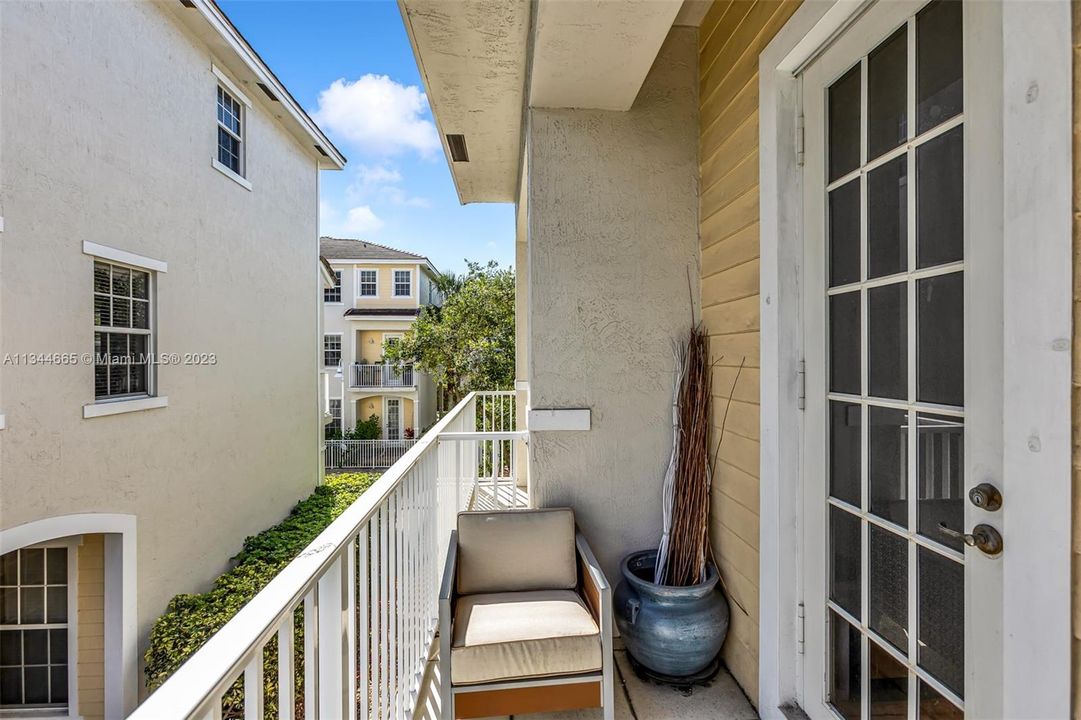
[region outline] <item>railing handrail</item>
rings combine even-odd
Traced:
[[[391,367],[404,369],[413,367],[412,363],[403,364],[399,366],[393,363],[365,363],[355,362],[350,364],[359,367]]]
[[[233,684],[250,660],[277,631],[278,626],[294,609],[335,560],[345,551],[362,526],[370,520],[425,452],[478,394],[472,391],[464,398],[319,535],[244,606],[130,715],[128,720],[157,720],[175,717],[190,717],[205,709],[209,701],[220,702],[220,694]]]
[[[457,440],[480,441],[484,441],[488,440],[495,441],[518,440],[528,442],[528,431],[484,431],[444,432],[439,434],[439,439],[447,441]]]

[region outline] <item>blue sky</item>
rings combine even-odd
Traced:
[[[221,7],[303,107],[307,110],[350,161],[344,171],[321,173],[321,233],[344,237],[356,237],[426,255],[442,271],[462,272],[465,259],[483,261],[493,259],[505,266],[513,264],[513,207],[508,204],[459,205],[397,5],[393,0],[301,1],[218,0]]]

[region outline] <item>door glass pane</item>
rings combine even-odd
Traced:
[[[861,519],[831,504],[830,509],[830,554],[830,598],[842,608],[856,618],[861,617]]]
[[[829,193],[829,243],[830,283],[832,287],[860,281],[860,182],[857,178],[837,188]]]
[[[830,346],[830,391],[856,395],[861,394],[860,328],[860,292],[849,292],[831,296],[829,300]]]
[[[918,664],[953,692],[963,698],[964,662],[964,570],[962,564],[920,546],[918,550],[918,598],[919,638]]]
[[[908,669],[872,640],[869,647],[870,653],[870,717],[874,720],[907,720],[908,675]]]
[[[907,140],[906,106],[907,82],[907,28],[903,26],[868,55],[868,162]]]
[[[917,418],[917,449],[918,457],[917,482],[919,498],[917,512],[919,533],[925,536],[959,551],[963,551],[963,542],[940,531],[939,526],[943,524],[951,530],[964,531],[964,423],[962,418],[925,414],[919,414]]]
[[[962,3],[954,0],[940,0],[925,7],[916,17],[916,72],[917,132],[922,133],[961,112],[963,99],[962,66],[963,62],[962,25]]]
[[[964,713],[928,684],[920,681],[918,716],[919,720],[963,720]]]
[[[868,289],[868,392],[870,396],[903,400],[908,398],[907,358],[907,284],[903,282]]]
[[[835,401],[830,401],[830,458],[829,462],[830,496],[858,507],[861,505],[861,407],[857,404]]]
[[[963,219],[963,128],[959,126],[919,146],[916,151],[917,266],[923,269],[963,259],[964,224]]]
[[[908,637],[907,628],[908,540],[874,524],[869,524],[869,558],[868,563],[869,585],[869,627],[907,656]]]
[[[831,642],[830,653],[831,658],[829,676],[829,701],[844,720],[858,720],[861,716],[861,665],[860,632],[831,610],[829,616]]]
[[[916,285],[917,333],[917,399],[924,402],[957,406],[964,405],[964,292],[963,273],[958,272],[918,280]]]
[[[871,405],[868,409],[868,450],[869,508],[871,512],[902,527],[908,526],[907,457],[908,411]]]
[[[868,278],[876,278],[907,270],[907,156],[903,155],[869,172],[867,181],[868,193]]]
[[[860,164],[860,65],[858,63],[828,89],[829,159],[829,178],[831,182],[856,169]]]

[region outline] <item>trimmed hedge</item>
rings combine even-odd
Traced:
[[[165,613],[154,624],[149,636],[149,646],[145,654],[145,677],[148,689],[156,689],[230,619],[380,476],[373,473],[349,473],[330,476],[308,497],[297,504],[286,519],[277,525],[245,540],[242,551],[233,558],[233,567],[216,579],[212,588],[205,593],[176,595],[169,603]],[[276,637],[268,643],[264,654],[267,697],[267,717],[276,717],[277,696]],[[243,706],[241,685],[237,685],[225,696],[224,717],[238,716]],[[302,608],[297,615],[295,646],[299,657],[303,647]],[[302,683],[303,673],[298,671],[297,688]]]

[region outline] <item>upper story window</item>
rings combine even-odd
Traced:
[[[152,391],[153,311],[153,273],[128,266],[95,260],[93,270],[94,360],[95,380],[95,396],[97,400],[150,395]]]
[[[341,358],[342,336],[339,334],[326,334],[324,337],[324,366],[329,367],[338,367],[341,363]]]
[[[35,547],[16,550],[0,556],[0,711],[13,710],[65,711],[69,702],[69,661],[75,640],[69,624],[69,547]]]
[[[219,84],[217,88],[218,157],[218,162],[236,174],[242,176],[243,111],[241,103]]]
[[[408,297],[412,295],[412,285],[411,276],[412,274],[410,270],[394,270],[394,286],[393,293],[395,297]]]
[[[377,297],[377,270],[360,270],[358,281],[358,297]]]
[[[327,303],[341,303],[341,298],[342,276],[342,271],[334,271],[335,283],[333,288],[324,288],[324,301]]]

